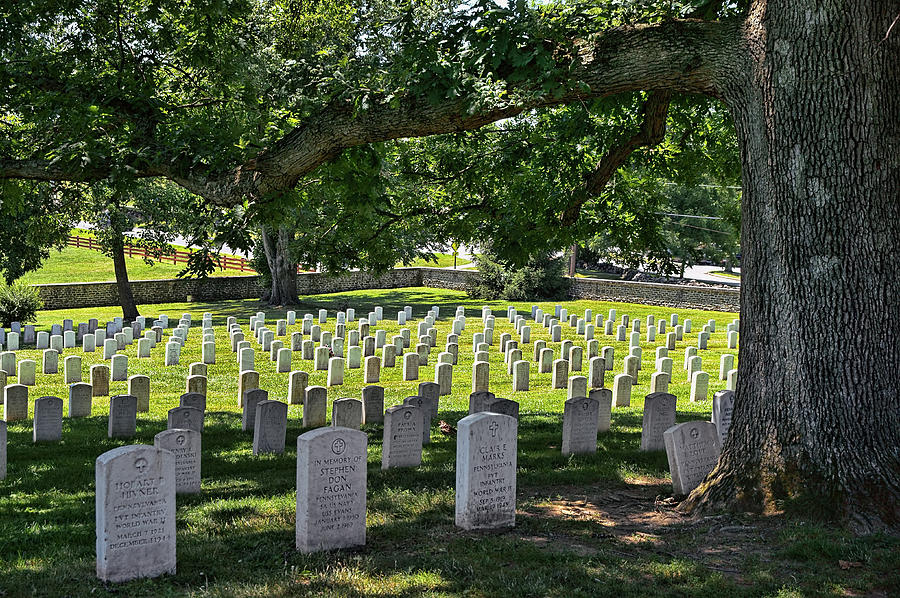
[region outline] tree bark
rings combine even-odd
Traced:
[[[268,297],[269,304],[275,306],[299,304],[299,298],[297,292],[297,264],[290,256],[290,241],[292,237],[292,231],[285,226],[281,226],[277,230],[273,230],[269,227],[262,227],[262,236],[264,249],[271,276],[271,288]]]
[[[577,243],[570,246],[570,252],[568,268],[568,275],[574,278],[577,272],[577,265],[578,247]]]
[[[124,251],[124,236],[118,234],[113,235],[110,248],[113,261],[118,293],[123,313],[123,318],[127,323],[135,320],[139,314],[132,291],[127,271],[127,266]]]
[[[756,512],[795,506],[805,513],[838,518],[856,532],[900,531],[900,345],[895,329],[900,313],[900,30],[885,38],[900,9],[900,1],[824,1],[773,0],[755,3],[746,27],[747,64],[724,91],[735,118],[743,164],[740,365],[732,427],[715,471],[682,504],[686,510],[707,510],[727,507]]]

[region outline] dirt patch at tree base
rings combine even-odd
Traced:
[[[516,530],[522,540],[544,550],[570,553],[582,558],[605,560],[620,558],[625,563],[658,563],[686,568],[699,568],[719,575],[739,587],[745,587],[751,592],[760,584],[803,588],[802,592],[830,595],[884,597],[898,594],[895,541],[887,538],[857,539],[838,528],[801,520],[782,512],[761,515],[749,513],[726,513],[709,516],[688,516],[677,509],[679,502],[672,495],[671,481],[663,478],[642,477],[627,479],[624,483],[526,489],[520,496]]]
[[[647,556],[649,552],[665,559],[675,559],[697,563],[710,570],[717,571],[741,584],[749,583],[742,578],[741,567],[748,559],[764,562],[772,561],[778,535],[784,523],[780,515],[727,514],[701,517],[685,515],[677,510],[678,502],[671,496],[671,483],[666,479],[642,478],[614,487],[593,486],[557,488],[545,489],[526,498],[518,514],[523,524],[532,518],[552,519],[554,531],[546,534],[526,535],[522,539],[542,548],[588,556],[609,552],[628,558]]]

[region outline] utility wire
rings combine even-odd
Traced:
[[[661,212],[654,212],[658,215],[663,215],[672,217],[687,218],[699,219],[714,220],[724,220],[724,218],[720,217],[701,216],[695,215],[681,214]]]
[[[674,224],[685,227],[694,229],[726,235],[732,234],[728,232],[702,227],[681,223],[676,222],[672,224]]]

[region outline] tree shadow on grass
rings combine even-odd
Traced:
[[[69,595],[111,594],[142,596],[169,594],[257,595],[416,596],[431,592],[449,595],[512,596],[597,596],[615,590],[616,595],[694,595],[712,593],[740,594],[746,588],[719,571],[740,572],[748,522],[732,524],[686,521],[656,499],[671,492],[667,479],[626,482],[621,472],[637,466],[633,432],[601,435],[598,454],[564,457],[546,447],[557,438],[557,426],[545,415],[520,424],[518,514],[515,529],[485,532],[464,531],[453,525],[455,438],[435,436],[421,467],[382,471],[370,454],[367,546],[357,549],[305,555],[294,550],[294,503],[295,449],[280,455],[255,458],[247,454],[248,434],[240,432],[236,413],[213,413],[207,423],[211,456],[203,458],[208,485],[200,495],[178,497],[178,575],[106,587],[93,577],[93,492],[74,492],[21,503],[21,512],[0,517],[0,553],[34,565],[10,566],[3,582],[10,594],[59,595],[61,585],[36,584],[37,580],[60,580]],[[295,423],[289,427],[288,443],[304,430]],[[447,412],[441,417],[457,422],[464,412]],[[10,543],[28,527],[28,542]],[[375,437],[383,428],[374,425],[367,431]],[[778,588],[784,579],[775,578],[768,584]],[[377,436],[370,443],[380,451]]]
[[[422,319],[433,305],[440,307],[440,320],[452,320],[456,313],[456,306],[464,306],[466,318],[481,318],[481,305],[488,305],[494,308],[505,306],[508,302],[473,299],[460,292],[450,300],[447,295],[454,292],[443,289],[431,289],[424,287],[408,287],[390,290],[378,289],[317,295],[302,295],[297,305],[275,307],[255,299],[212,301],[199,300],[191,304],[191,313],[211,312],[214,327],[225,325],[228,316],[235,316],[242,325],[258,312],[264,312],[268,321],[284,318],[288,309],[297,312],[297,317],[300,321],[306,313],[312,313],[317,321],[319,308],[329,310],[329,317],[333,319],[335,311],[343,311],[350,307],[355,309],[357,318],[364,317],[377,306],[383,307],[385,320],[394,320],[397,312],[402,311],[407,304],[413,307],[413,318]]]
[[[201,571],[223,587],[244,584],[253,589],[259,581],[244,571],[209,562],[209,555],[218,555],[225,561],[237,559],[264,568],[301,567],[314,573],[308,588],[334,587],[346,595],[364,595],[355,584],[329,578],[327,562],[343,562],[374,583],[412,567],[431,572],[427,584],[407,583],[394,595],[414,595],[436,585],[453,594],[467,587],[483,587],[483,579],[510,557],[493,555],[474,566],[465,547],[482,536],[463,533],[453,526],[456,438],[432,430],[432,444],[425,446],[422,466],[380,471],[380,456],[383,425],[365,426],[369,437],[368,492],[371,524],[369,547],[360,553],[339,553],[327,556],[302,556],[293,551],[293,512],[296,477],[296,437],[306,431],[295,417],[289,420],[285,454],[251,456],[252,432],[241,432],[239,413],[208,411],[203,434],[203,493],[178,496],[180,574],[171,581],[176,586],[196,584]],[[93,460],[108,449],[129,444],[152,443],[155,434],[165,428],[165,422],[140,418],[136,437],[126,440],[106,439],[106,415],[67,421],[64,444],[28,446],[29,425],[14,427],[10,439],[15,446],[8,490],[28,488],[28,492],[1,501],[0,554],[13,554],[30,562],[51,562],[65,553],[69,562],[82,563],[67,574],[82,589],[96,584],[92,572],[94,532]],[[660,469],[660,455],[641,454],[634,450],[639,434],[617,430],[600,434],[598,454],[563,457],[559,452],[561,415],[523,413],[519,425],[519,496],[533,487],[567,488],[569,493],[600,480],[619,485],[628,472]],[[423,545],[432,555],[421,562],[405,556],[388,564],[378,548],[397,550]],[[520,550],[519,540],[506,540],[509,531],[490,541],[494,551]],[[438,417],[455,425],[467,412],[446,410]],[[630,429],[637,423],[638,416],[622,414],[614,419]],[[450,576],[445,571],[447,554],[462,563]],[[152,585],[135,581],[134,592],[152,594]],[[56,570],[55,565],[40,572],[20,573],[22,581]],[[489,594],[502,589],[503,583],[490,582],[484,589]],[[292,581],[283,590],[274,589],[271,595],[289,595]],[[352,554],[364,554],[362,566],[355,561]]]

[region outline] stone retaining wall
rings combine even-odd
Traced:
[[[422,286],[421,268],[411,268],[399,268],[389,271],[382,275],[376,276],[362,272],[352,272],[339,276],[313,272],[298,274],[297,289],[300,296],[368,289],[385,289]]]
[[[679,308],[689,308],[735,312],[739,310],[740,290],[711,287],[578,278],[573,281],[570,294],[574,298],[649,304]],[[384,289],[423,286],[459,290],[465,290],[466,281],[476,273],[470,270],[460,270],[415,267],[394,269],[380,276],[357,272],[336,276],[319,273],[302,273],[298,275],[297,289],[301,296],[365,289]],[[185,302],[190,295],[194,300],[210,301],[232,299],[249,299],[261,297],[262,289],[258,276],[217,277],[204,280],[179,279],[132,281],[132,290],[138,304]],[[36,284],[44,303],[44,309],[67,309],[119,305],[118,292],[115,282]]]
[[[421,286],[465,291],[467,281],[475,276],[476,272],[471,270],[458,270],[435,268],[420,268],[421,274]]]
[[[576,299],[590,299],[620,302],[647,304],[686,309],[696,309],[733,312],[738,312],[740,308],[740,290],[735,288],[725,288],[700,285],[668,284],[599,279],[575,278],[572,283],[569,295]]]
[[[217,277],[204,280],[194,279],[170,279],[131,281],[132,291],[137,305],[186,301],[188,296],[192,296],[195,300],[216,300],[258,298],[262,291],[258,276]],[[44,303],[44,309],[65,309],[119,305],[119,296],[116,282],[93,282],[91,283],[68,283],[35,285]]]

